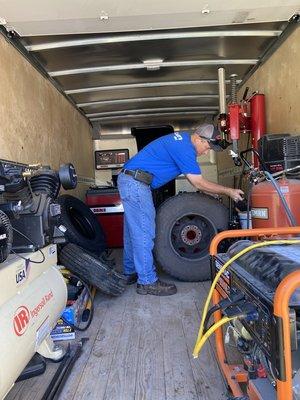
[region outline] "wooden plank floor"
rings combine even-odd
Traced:
[[[176,295],[168,297],[143,296],[136,294],[134,285],[129,287],[120,298],[111,298],[98,294],[95,301],[96,308],[93,323],[87,332],[81,333],[78,337],[89,337],[89,341],[84,346],[83,351],[65,385],[58,399],[65,400],[78,399],[103,400],[226,400],[224,383],[215,359],[212,341],[205,346],[199,359],[194,360],[191,354],[197,333],[203,301],[208,289],[208,284],[176,282],[179,291]],[[54,372],[55,365],[50,364],[45,375],[16,384],[5,400],[40,399]]]

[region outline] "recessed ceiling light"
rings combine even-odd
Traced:
[[[210,12],[210,10],[208,4],[204,6],[201,12],[201,13],[205,15],[205,14],[209,14]]]
[[[105,11],[101,11],[100,15],[100,19],[101,21],[105,21],[109,20],[109,16]]]
[[[147,70],[153,70],[151,71],[158,70],[159,70],[163,62],[163,59],[150,59],[148,60],[144,60],[143,62],[146,67]]]

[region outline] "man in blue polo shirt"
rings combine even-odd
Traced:
[[[124,272],[127,277],[128,284],[137,282],[137,293],[163,296],[175,294],[177,290],[175,285],[160,281],[157,277],[152,254],[155,235],[155,209],[153,203],[151,189],[158,188],[180,175],[184,174],[193,186],[205,192],[228,195],[235,201],[241,201],[243,193],[240,189],[234,189],[211,182],[202,177],[200,167],[197,161],[197,156],[207,154],[210,149],[221,151],[219,131],[210,124],[205,124],[196,128],[192,135],[186,132],[181,132],[163,136],[151,142],[125,164],[118,178],[118,186],[124,209]]]

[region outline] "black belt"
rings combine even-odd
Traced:
[[[127,175],[133,176],[133,177],[135,176],[135,172],[134,170],[130,170],[126,169],[123,168],[121,171],[123,173]]]
[[[136,180],[146,184],[149,185],[151,184],[153,179],[153,175],[147,172],[137,169],[138,170],[134,170],[124,169],[124,168],[120,171],[123,173],[131,176]]]

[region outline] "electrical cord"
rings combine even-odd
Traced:
[[[206,333],[204,333],[200,340],[196,343],[193,353],[194,358],[197,358],[203,347],[206,342],[213,333],[219,328],[227,323],[232,321],[242,316],[240,315],[236,316],[230,317],[224,317],[220,320],[211,326]]]
[[[11,252],[20,258],[30,262],[34,264],[42,264],[45,260],[45,256],[42,250],[40,249],[37,250],[42,254],[42,260],[40,261],[34,261],[29,258],[26,258],[22,256],[18,253],[14,252],[16,251],[11,250]],[[33,245],[33,246],[38,247],[36,243],[35,243],[26,235],[17,229],[13,227],[12,228],[12,229],[27,240],[29,240],[27,241]]]
[[[210,318],[216,311],[220,310],[224,312],[226,310],[231,307],[238,305],[245,298],[244,294],[237,294],[239,295],[234,295],[232,299],[226,298],[225,299],[220,301],[217,305],[214,306],[209,309],[204,322],[204,333],[208,330],[207,326]]]
[[[85,282],[80,278],[76,275],[68,272],[68,274],[65,274],[66,276],[75,278],[82,283],[82,284],[87,291],[90,299],[91,301],[91,306],[88,320],[87,320],[86,324],[82,329],[81,327],[71,323],[62,316],[61,317],[62,320],[67,324],[76,330],[82,332],[87,330],[91,324],[94,314],[94,305],[93,296],[91,291],[87,283]]]
[[[288,217],[291,226],[297,226],[297,223],[295,218],[291,211],[283,194],[281,191],[279,186],[274,178],[269,172],[265,170],[264,172],[265,174],[269,179],[273,185],[278,194],[284,208]]]
[[[250,251],[261,247],[273,245],[294,244],[300,244],[300,240],[294,239],[282,239],[280,240],[273,240],[256,243],[242,250],[227,261],[220,269],[216,275],[213,281],[206,300],[204,307],[201,321],[197,338],[193,353],[194,358],[197,358],[199,353],[199,345],[201,340],[203,336],[204,328],[204,321],[205,321],[209,306],[214,290],[219,279],[226,269],[235,261],[242,256]]]

